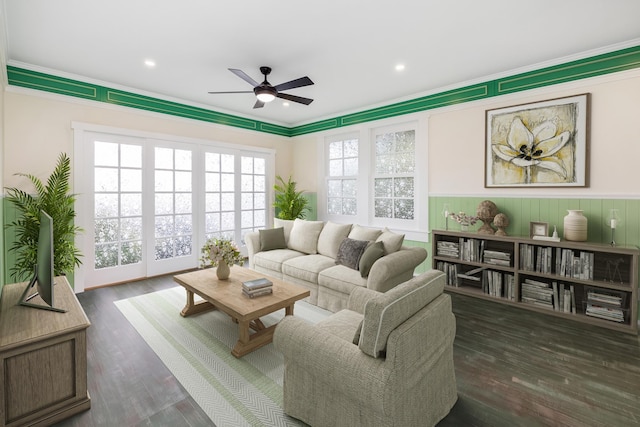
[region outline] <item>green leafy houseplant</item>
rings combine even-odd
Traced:
[[[306,215],[305,212],[309,210],[308,201],[303,195],[303,191],[297,191],[296,182],[292,180],[291,175],[286,183],[281,176],[277,176],[276,178],[278,182],[274,185],[275,195],[275,200],[273,206],[279,210],[277,217],[286,220],[293,220],[297,218],[304,219]]]
[[[33,195],[17,188],[7,188],[7,200],[15,206],[19,214],[17,219],[7,224],[7,228],[14,228],[16,240],[8,249],[17,253],[16,264],[10,269],[12,278],[19,279],[27,277],[32,273],[36,260],[37,247],[40,222],[39,215],[42,209],[53,218],[54,257],[54,275],[61,275],[71,273],[75,267],[81,264],[81,255],[74,242],[75,235],[82,230],[74,225],[75,212],[74,207],[75,195],[69,193],[70,187],[70,159],[65,153],[61,153],[58,158],[57,165],[45,184],[37,176],[21,173],[16,175],[28,177],[37,192]]]

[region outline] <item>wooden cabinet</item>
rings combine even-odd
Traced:
[[[432,267],[444,271],[447,276],[447,291],[488,299],[555,316],[562,317],[629,333],[638,334],[638,271],[639,249],[635,247],[625,247],[602,244],[563,241],[557,242],[518,237],[488,235],[475,233],[433,230],[432,235]]]
[[[87,362],[86,329],[90,324],[74,293],[65,277],[57,277],[54,289],[55,306],[66,310],[65,314],[17,305],[27,283],[4,285],[0,302],[0,426],[44,426],[53,424],[90,407],[90,400],[87,388]]]

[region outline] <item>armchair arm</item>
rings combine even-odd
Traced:
[[[420,247],[408,247],[404,246],[398,251],[384,256],[376,261],[373,265],[368,276],[367,287],[380,292],[385,292],[392,288],[396,285],[411,278],[416,267],[427,258],[427,250]]]
[[[386,388],[386,383],[389,376],[383,359],[375,359],[362,352],[356,345],[335,336],[299,318],[292,316],[286,316],[276,327],[273,342],[276,349],[283,353],[285,361],[285,366],[292,364],[308,373],[327,385],[332,389],[349,396],[367,406],[373,401],[381,402]]]
[[[353,290],[349,296],[347,308],[350,310],[363,314],[366,303],[372,298],[380,294],[379,292],[366,288],[357,287]]]
[[[249,268],[254,269],[254,257],[253,259],[254,254],[260,251],[260,245],[259,232],[249,232],[244,235],[245,244],[247,248],[247,253],[249,264]]]

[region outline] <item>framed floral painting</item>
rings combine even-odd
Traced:
[[[588,131],[589,93],[573,96],[491,110],[486,110],[485,187],[588,187]]]

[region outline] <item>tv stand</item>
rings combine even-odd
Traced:
[[[62,276],[56,278],[56,303],[65,313],[34,309],[18,305],[27,282],[4,285],[0,302],[0,427],[21,426],[48,426],[90,408],[90,398],[87,388],[87,363],[86,328],[91,325],[66,278]]]

